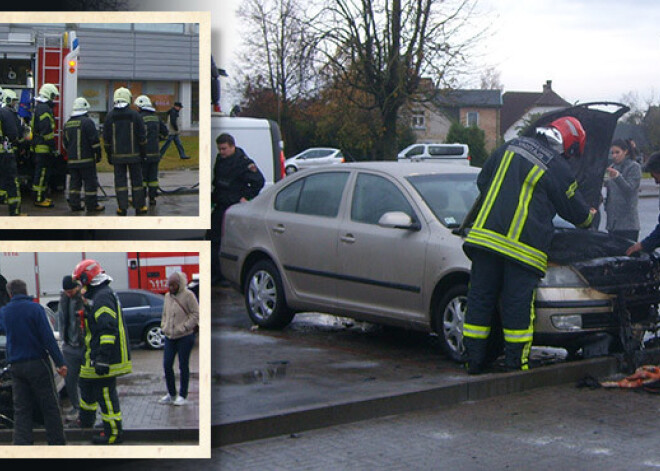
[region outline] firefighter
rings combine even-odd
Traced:
[[[35,170],[32,187],[35,197],[34,206],[49,208],[54,206],[53,201],[45,196],[48,188],[51,173],[55,164],[56,155],[55,134],[54,101],[60,94],[55,84],[45,83],[40,89],[38,95],[35,99],[36,104],[31,122],[31,126],[33,134],[32,147],[35,157]]]
[[[2,108],[0,108],[0,188],[5,201],[8,204],[9,216],[16,216],[21,215],[21,207],[20,184],[18,177],[15,150],[21,136],[22,126],[18,128],[21,123],[12,106],[15,106],[15,100],[16,95],[12,90],[4,89],[2,95]]]
[[[463,333],[469,374],[480,374],[489,364],[488,342],[492,324],[499,310],[504,338],[505,371],[528,369],[528,358],[533,338],[534,302],[535,289],[547,266],[547,254],[553,233],[552,220],[556,213],[576,226],[587,228],[592,224],[596,210],[588,206],[578,190],[578,186],[567,159],[580,156],[584,150],[586,134],[580,122],[572,117],[562,117],[543,127],[537,127],[535,137],[516,138],[497,149],[484,165],[478,177],[477,183],[481,194],[481,206],[473,225],[464,242],[463,249],[472,262],[471,275]]]
[[[141,162],[145,156],[146,136],[144,121],[137,111],[131,108],[132,94],[127,88],[121,87],[114,91],[114,107],[107,115],[104,123],[103,132],[104,145],[109,162],[114,166],[114,179],[118,205],[117,214],[121,216],[127,216],[129,202],[127,173],[130,173],[132,199],[136,215],[142,215],[147,214],[148,209],[146,205],[142,174]]]
[[[159,150],[159,142],[166,139],[168,135],[168,129],[164,122],[156,115],[155,110],[149,97],[145,95],[139,95],[135,101],[135,105],[139,108],[139,112],[142,117],[146,127],[147,142],[145,153],[146,157],[142,162],[142,173],[145,190],[147,192],[150,206],[156,205],[156,199],[159,185],[158,178],[158,167],[161,156]]]
[[[72,211],[81,211],[85,209],[88,214],[101,212],[106,208],[98,203],[97,195],[98,185],[96,163],[100,162],[102,155],[99,135],[94,122],[87,114],[90,106],[87,100],[81,96],[73,101],[72,113],[64,128],[63,143],[67,153],[67,166],[70,174],[68,203]],[[84,183],[84,209],[81,203],[81,194]]]
[[[100,407],[104,431],[100,434],[94,436],[92,442],[96,444],[120,444],[123,440],[122,415],[116,385],[117,377],[131,373],[132,366],[126,328],[119,300],[110,285],[112,279],[95,260],[87,259],[80,262],[75,268],[72,275],[73,279],[79,281],[85,290],[85,300],[87,307],[83,313],[82,323],[84,336],[85,350],[80,372],[79,386],[80,390],[80,427],[89,428],[94,424],[97,408]]]

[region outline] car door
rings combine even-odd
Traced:
[[[136,292],[117,292],[120,302],[125,324],[128,331],[129,339],[133,342],[140,339],[144,328],[151,318],[150,310],[150,306],[146,296],[142,293]]]
[[[326,165],[333,162],[331,156],[333,152],[331,149],[316,149],[308,154],[305,159],[305,168],[315,167],[314,168],[322,165]]]
[[[269,209],[266,218],[267,225],[276,257],[282,267],[284,282],[288,284],[295,299],[287,299],[292,305],[296,299],[308,306],[333,306],[336,292],[338,217],[349,172],[329,171],[314,173],[298,179],[286,186],[275,195],[273,207]]]
[[[423,321],[422,290],[425,267],[425,258],[430,229],[422,222],[420,231],[382,227],[377,223],[385,212],[401,211],[411,216],[415,221],[420,221],[408,196],[394,180],[385,176],[361,171],[355,180],[350,206],[339,230],[338,256],[340,273],[337,283],[338,308],[404,320]]]

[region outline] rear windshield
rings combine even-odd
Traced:
[[[478,189],[476,183],[477,173],[466,173],[464,174],[438,174],[416,175],[407,177],[408,180],[426,203],[438,220],[448,228],[455,228],[460,226],[469,211],[478,195]]]
[[[434,156],[463,156],[464,150],[463,146],[450,146],[445,145],[441,146],[429,146],[429,155]]]

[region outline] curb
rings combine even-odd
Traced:
[[[460,383],[435,387],[399,394],[387,394],[356,401],[337,401],[313,407],[301,408],[294,408],[267,416],[245,417],[211,426],[211,447],[216,447],[320,428],[431,408],[452,406],[459,403],[530,390],[541,387],[558,385],[577,381],[588,375],[596,377],[611,376],[619,371],[619,361],[613,357],[604,357],[567,364],[545,366],[524,372],[496,373],[472,377],[465,374],[466,381]]]
[[[124,445],[148,445],[156,443],[170,442],[178,444],[185,442],[198,443],[200,436],[198,429],[126,429],[123,431]],[[87,429],[79,430],[65,429],[65,435],[68,443],[85,443],[93,446],[91,442],[92,437],[103,429]],[[0,430],[0,444],[12,444],[13,430],[9,429]],[[41,428],[35,428],[33,433],[35,443],[40,442],[46,442],[46,436],[45,429]]]

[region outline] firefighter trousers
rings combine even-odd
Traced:
[[[0,156],[0,191],[7,202],[10,216],[15,216],[20,214],[21,210],[21,203],[20,182],[18,178],[16,156],[12,153],[2,153]]]
[[[485,250],[473,249],[470,254],[472,261],[470,284],[467,301],[467,310],[463,332],[469,370],[482,368],[488,355],[488,340],[495,318],[499,312],[504,338],[505,368],[514,370],[528,369],[528,360],[533,338],[534,306],[535,291],[540,278],[538,274],[518,263]]]
[[[146,160],[142,162],[142,173],[145,190],[147,193],[148,197],[151,202],[155,202],[158,190],[159,185],[158,176],[158,172],[159,160],[150,161]]]
[[[50,153],[35,153],[35,170],[32,189],[35,195],[35,202],[43,202],[45,198],[53,168],[55,161],[55,156]]]
[[[70,206],[75,209],[80,208],[83,197],[83,185],[84,187],[84,197],[85,207],[89,210],[96,208],[98,201],[97,195],[98,185],[96,166],[85,166],[81,167],[73,166],[69,166],[68,170],[70,175],[69,184],[69,196],[68,201]]]
[[[115,189],[119,210],[128,211],[129,201],[128,176],[130,173],[132,199],[134,208],[138,210],[142,209],[145,205],[145,196],[143,184],[142,167],[140,162],[134,163],[118,163],[114,162],[114,177]]]
[[[80,419],[82,428],[89,428],[93,427],[96,417],[96,410],[100,408],[104,431],[105,435],[110,437],[110,443],[114,442],[117,437],[121,435],[123,431],[122,422],[122,415],[117,390],[116,381],[116,377],[91,378],[79,378],[80,398]]]

